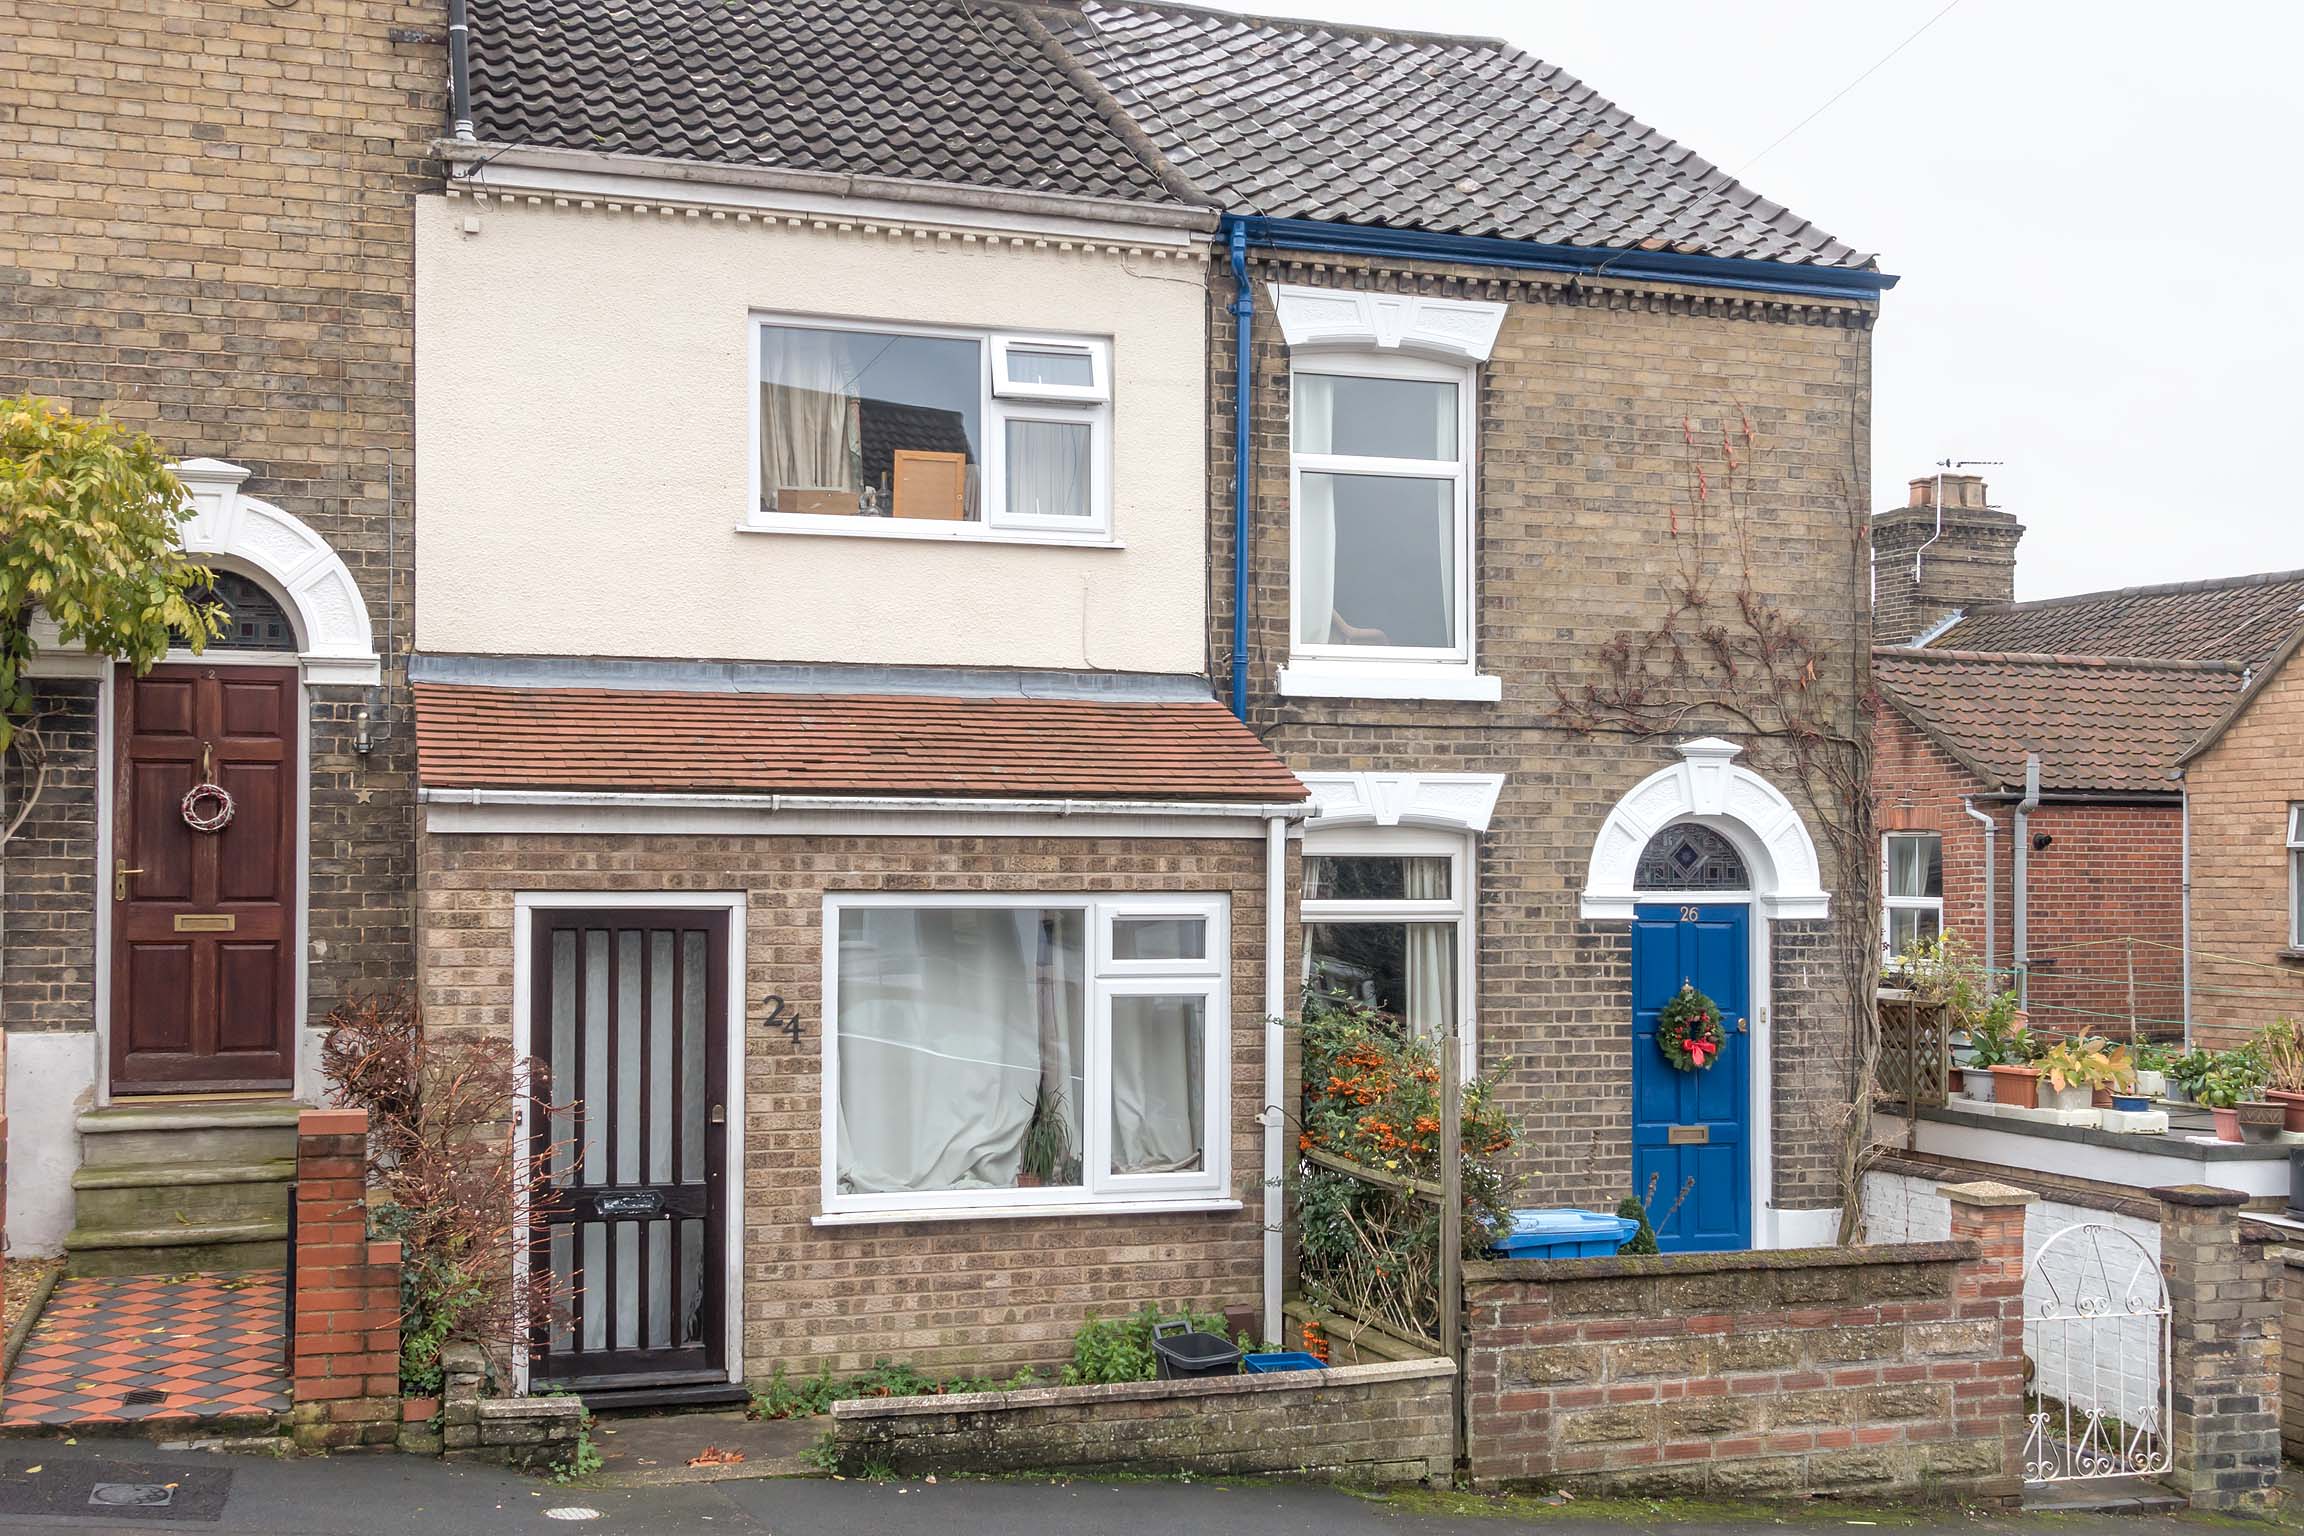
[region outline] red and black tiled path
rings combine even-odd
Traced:
[[[291,1401],[284,1365],[284,1276],[276,1270],[236,1274],[64,1278],[57,1283],[0,1392],[0,1427],[119,1424],[172,1419],[206,1420],[227,1416],[286,1413]]]

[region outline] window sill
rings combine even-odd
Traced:
[[[962,543],[1016,544],[1079,549],[1125,549],[1125,543],[1102,535],[1072,536],[1048,530],[994,530],[933,521],[859,517],[834,519],[763,519],[739,521],[735,531],[744,534],[759,534]]]
[[[2276,959],[2290,963],[2304,963],[2304,947],[2289,947],[2276,952]]]
[[[976,1206],[943,1206],[902,1210],[845,1211],[820,1213],[810,1218],[813,1227],[828,1227],[1037,1217],[1114,1216],[1178,1213],[1228,1213],[1243,1210],[1240,1200],[1211,1196],[1132,1200],[1088,1200],[1060,1203],[1010,1203]]]
[[[1315,663],[1280,668],[1278,683],[1280,694],[1291,697],[1492,702],[1501,700],[1502,684],[1499,676],[1476,673],[1462,666],[1410,663],[1386,666],[1368,665],[1335,666]]]

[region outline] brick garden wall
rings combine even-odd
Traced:
[[[936,1374],[1008,1375],[1020,1366],[1053,1367],[1070,1358],[1072,1337],[1086,1314],[1134,1311],[1145,1303],[1256,1306],[1261,1289],[1261,1134],[1264,895],[1262,840],[629,836],[623,838],[425,834],[422,849],[423,1002],[431,1031],[510,1035],[515,892],[628,890],[640,906],[649,890],[742,890],[746,896],[743,1328],[746,1375],[764,1381],[779,1362],[800,1375],[824,1365],[850,1371],[886,1355]],[[812,1227],[820,1198],[823,898],[828,891],[989,891],[1227,893],[1231,896],[1231,1194],[1244,1203],[1239,1212],[1043,1217]],[[767,995],[780,995],[806,1027],[800,1044],[761,1027]]]
[[[150,432],[170,455],[224,457],[253,470],[245,491],[282,507],[326,536],[357,577],[379,636],[408,637],[411,198],[437,174],[423,156],[445,122],[444,8],[434,0],[331,0],[323,6],[217,6],[204,0],[23,0],[0,21],[0,207],[0,394],[32,390]],[[351,750],[358,689],[313,690],[309,962],[314,1016],[348,992],[409,980],[412,751],[396,684],[370,755]],[[52,691],[63,702],[55,805],[5,854],[10,965],[0,1006],[7,1029],[92,1028],[93,689],[73,684]]]
[[[1475,1011],[1482,1061],[1514,1063],[1501,1097],[1528,1132],[1521,1144],[1536,1203],[1612,1203],[1630,1187],[1628,939],[1622,928],[1581,922],[1576,907],[1594,840],[1611,808],[1643,777],[1675,760],[1666,744],[1573,738],[1551,722],[1560,696],[1598,678],[1602,646],[1621,631],[1659,621],[1675,566],[1667,530],[1691,483],[1683,423],[1709,441],[1742,409],[1754,427],[1753,566],[1760,586],[1836,658],[1822,694],[1852,725],[1865,652],[1869,572],[1863,537],[1869,432],[1872,305],[1782,304],[1633,283],[1617,285],[1426,263],[1395,272],[1349,258],[1303,262],[1256,256],[1253,528],[1248,655],[1252,723],[1298,771],[1498,772],[1507,782],[1479,851]],[[1270,312],[1272,282],[1506,301],[1511,306],[1480,384],[1475,577],[1479,668],[1503,679],[1498,704],[1282,699],[1275,677],[1289,650],[1287,353]],[[1775,1202],[1790,1207],[1829,1207],[1839,1199],[1826,1108],[1845,1099],[1846,1008],[1819,924],[1782,924],[1776,957]],[[1231,672],[1234,350],[1229,277],[1219,273],[1211,304],[1211,670],[1221,686]],[[1697,716],[1684,733],[1740,736],[1732,723]],[[1751,765],[1785,786],[1784,766],[1759,753]],[[1825,847],[1827,888],[1847,890]]]
[[[1452,1468],[1453,1367],[1443,1359],[1349,1365],[1330,1370],[998,1392],[929,1399],[853,1400],[833,1405],[833,1434],[844,1471],[881,1466],[902,1475],[1039,1471],[1297,1475],[1367,1483],[1448,1482]]]
[[[397,1241],[369,1241],[366,1169],[368,1114],[363,1110],[309,1110],[298,1123],[293,1321],[290,1364],[293,1438],[304,1449],[390,1448],[401,1430],[400,1362],[401,1248]]]
[[[58,681],[39,684],[36,697],[49,761],[38,799],[4,852],[5,891],[0,894],[0,920],[6,934],[6,965],[0,969],[0,1020],[9,1031],[87,1030],[93,1018],[95,969],[94,911],[98,888],[96,858],[96,722],[98,691],[94,682]],[[0,804],[22,808],[33,778],[18,755],[10,752],[1,768]]]
[[[2196,950],[2194,1014],[2197,1033],[2210,1043],[2228,1045],[2282,1012],[2304,1020],[2304,954],[2291,950],[2288,923],[2290,880],[2285,846],[2289,805],[2304,795],[2304,663],[2290,659],[2214,747],[2187,768],[2193,823],[2193,933]]]
[[[2012,1203],[1964,1212],[1955,1240],[1868,1248],[1476,1264],[1466,1267],[1466,1419],[1470,1474],[1477,1485],[1547,1484],[1611,1492],[1740,1494],[1843,1490],[1882,1493],[1937,1484],[1999,1499],[2015,1492],[2021,1350],[2021,1191],[2006,1192]]]
[[[2132,1016],[2144,1034],[2182,1038],[2182,819],[2179,805],[2045,804],[2030,819],[2030,830],[2055,840],[2030,858],[2029,944],[2034,960],[2030,993],[2034,1028],[2128,1036]],[[1980,963],[1986,954],[1985,829],[1964,811],[1963,797],[1992,793],[1997,787],[1974,776],[1892,707],[1883,710],[1875,735],[1874,798],[1883,831],[1931,831],[1943,838],[1946,930],[1963,939]],[[1977,805],[1996,825],[1994,910],[1990,917],[1993,953],[2006,981],[2013,965],[2014,829],[2012,808],[2002,801]],[[2133,1011],[2127,971],[2132,954],[2135,967]]]

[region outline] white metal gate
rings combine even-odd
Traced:
[[[2162,1474],[2170,1468],[2169,1302],[2157,1255],[2133,1234],[2100,1223],[2062,1229],[2048,1238],[2026,1268],[2024,1306],[2028,1426],[2023,1462],[2027,1482],[2047,1483]]]

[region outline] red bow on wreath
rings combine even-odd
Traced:
[[[1709,1065],[1709,1058],[1718,1052],[1719,1047],[1699,1034],[1693,1033],[1683,1038],[1682,1045],[1694,1065],[1700,1068]]]

